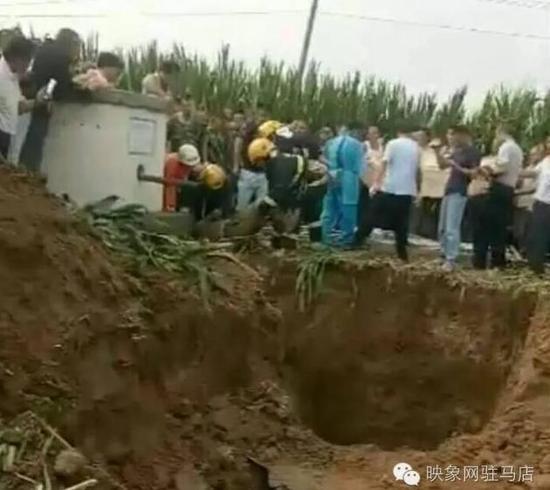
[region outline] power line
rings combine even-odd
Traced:
[[[550,8],[550,2],[547,0],[476,0],[477,2],[484,3],[529,9],[545,9]],[[26,2],[19,2],[13,1],[0,3],[0,6],[11,7],[39,6],[56,5],[71,3],[76,3],[83,0],[44,0],[42,1],[31,0]],[[298,12],[296,9],[291,11],[281,11],[284,12]],[[176,15],[180,15],[182,12],[175,12]],[[93,0],[84,0],[85,1],[95,1]],[[303,12],[301,9],[299,12]],[[185,15],[189,15],[186,12]]]
[[[306,10],[287,10],[259,11],[204,12],[151,12],[145,11],[141,14],[146,17],[213,17],[236,16],[260,16],[278,14],[302,14]],[[0,14],[0,18],[16,17],[27,18],[94,18],[109,17],[109,14],[70,14],[65,14]]]
[[[235,16],[259,16],[275,14],[301,14],[307,11],[303,9],[290,9],[286,10],[256,11],[236,11],[214,12],[156,12],[144,11],[143,16],[160,17],[212,17]]]
[[[546,41],[550,40],[550,36],[525,33],[510,32],[454,25],[450,24],[440,24],[384,17],[373,16],[340,12],[320,11],[319,15],[327,17],[337,17],[384,23],[396,24],[438,29],[477,34],[494,35],[505,37],[521,38]],[[237,16],[266,16],[280,14],[303,14],[305,10],[290,9],[288,10],[254,11],[197,12],[151,12],[145,11],[141,14],[146,17],[214,17]],[[29,18],[33,19],[50,18],[58,18],[62,19],[67,18],[106,18],[111,16],[108,14],[68,14],[0,14],[0,18]],[[503,0],[477,0],[486,2],[501,1]]]
[[[320,12],[320,15],[335,17],[340,17],[364,20],[374,22],[397,24],[414,26],[419,27],[435,28],[439,29],[473,33],[478,34],[487,34],[507,37],[522,38],[538,40],[550,40],[550,36],[539,35],[535,34],[509,32],[453,25],[449,24],[439,24],[416,21],[389,18],[347,13],[333,12],[328,12]]]
[[[0,14],[0,18],[21,18],[42,19],[57,18],[61,19],[68,18],[80,19],[93,18],[105,18],[110,17],[106,14],[84,14],[86,15],[78,14],[10,14]]]
[[[543,0],[477,0],[478,2],[483,3],[487,3],[509,7],[516,7],[526,9],[545,10],[550,8],[550,2]]]
[[[0,7],[13,7],[40,6],[59,5],[74,4],[77,0],[46,0],[44,1],[38,1],[20,2],[16,2],[18,3],[12,2],[0,3]],[[87,1],[94,1],[92,0],[84,0]]]

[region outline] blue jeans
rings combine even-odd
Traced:
[[[453,193],[445,196],[441,205],[439,221],[438,232],[441,249],[442,254],[447,262],[454,263],[459,255],[461,240],[461,226],[465,208],[467,201],[467,197],[457,193]]]
[[[240,173],[240,177],[238,183],[237,211],[241,211],[245,209],[253,202],[259,201],[265,198],[268,194],[268,182],[264,172],[252,172],[243,168]]]
[[[342,204],[342,193],[341,189],[329,189],[325,196],[323,204],[323,211],[321,219],[322,225],[322,240],[325,245],[330,246],[334,245],[347,246],[352,246],[355,241],[355,232],[357,224],[358,212],[358,204]],[[338,226],[341,234],[338,243],[333,243],[332,234]]]

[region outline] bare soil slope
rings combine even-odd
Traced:
[[[91,461],[83,476],[99,478],[98,488],[199,490],[203,489],[262,490],[284,486],[292,490],[340,490],[405,488],[392,477],[392,466],[404,460],[421,473],[420,488],[526,488],[529,483],[511,482],[500,476],[497,483],[426,481],[426,466],[457,467],[483,465],[533,467],[536,485],[542,486],[550,469],[550,335],[547,299],[537,293],[522,291],[514,279],[502,284],[489,276],[447,277],[419,268],[398,269],[366,263],[363,269],[355,258],[328,271],[324,292],[310,312],[299,312],[295,298],[296,263],[251,256],[260,274],[221,259],[211,265],[223,273],[225,295],[216,297],[209,311],[183,279],[160,274],[137,278],[131,276],[39,183],[4,168],[0,171],[0,429],[21,428],[15,471],[42,482],[44,465],[50,472],[64,444],[56,437],[42,459],[41,454],[49,435],[44,420]],[[0,488],[27,489],[30,485],[12,472],[0,474]],[[53,489],[62,488],[65,482],[52,475]],[[12,439],[0,431],[0,444]]]

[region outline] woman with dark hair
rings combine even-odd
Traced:
[[[61,29],[54,40],[45,42],[38,50],[35,57],[30,75],[30,81],[33,87],[34,94],[36,94],[47,86],[50,80],[56,80],[56,85],[52,95],[54,100],[63,99],[72,93],[75,87],[73,83],[73,69],[80,56],[81,42],[79,35],[71,29]],[[34,109],[26,138],[21,151],[20,161],[29,171],[39,173],[43,156],[44,143],[48,130],[51,115],[49,106],[41,105]]]

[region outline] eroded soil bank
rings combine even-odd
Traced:
[[[478,488],[476,482],[426,482],[425,466],[530,465],[541,482],[550,470],[550,431],[548,422],[550,358],[547,300],[521,289],[515,278],[500,282],[489,275],[442,276],[424,267],[397,268],[352,255],[327,271],[322,294],[306,313],[298,309],[295,295],[296,261],[264,257],[240,257],[257,268],[258,273],[221,259],[211,265],[221,272],[226,295],[212,298],[209,310],[181,279],[162,276],[132,277],[36,183],[0,170],[0,295],[0,409],[2,427],[15,427],[29,410],[43,418],[93,462],[88,471],[100,480],[97,488],[202,490],[206,489],[263,490],[284,485],[292,490],[342,490],[404,488],[390,473],[397,462],[406,461],[424,476],[420,488]],[[43,471],[38,457],[44,441],[32,439],[18,471],[35,479]],[[29,483],[0,472],[0,488],[27,489]],[[526,488],[513,482],[499,481],[493,488]],[[46,461],[61,449],[53,445]],[[60,481],[53,480],[54,489],[62,487]]]

